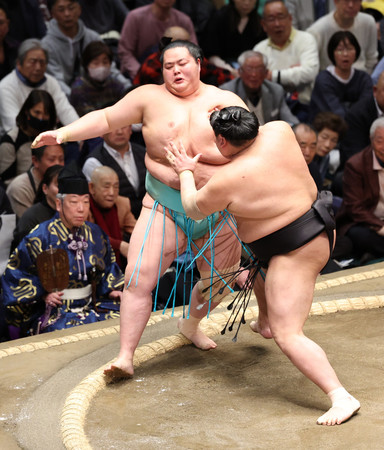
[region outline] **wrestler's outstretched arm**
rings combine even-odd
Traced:
[[[114,105],[103,109],[93,111],[83,116],[79,119],[66,126],[60,128],[56,130],[52,130],[41,133],[36,137],[32,144],[32,148],[37,148],[46,145],[51,145],[60,144],[70,141],[78,141],[101,136],[118,128],[142,122],[143,110],[150,94],[150,90],[142,90],[146,86],[142,86],[130,92],[122,99]]]
[[[196,188],[194,173],[201,154],[198,154],[192,158],[188,156],[181,141],[177,147],[172,141],[165,149],[166,157],[175,171],[179,175],[180,181],[180,188],[182,204],[187,216],[195,220],[200,220],[215,212],[223,210],[227,207],[228,203],[225,198],[225,195],[217,195],[216,182],[217,177],[211,178],[205,186],[198,190]],[[204,205],[203,209],[198,205]],[[211,194],[215,191],[215,195]]]

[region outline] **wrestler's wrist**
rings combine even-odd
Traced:
[[[191,174],[193,177],[193,170],[189,169],[184,169],[179,173],[179,177],[180,179],[190,177]]]
[[[57,130],[57,140],[61,142],[59,143],[64,143],[69,141],[70,139],[70,133],[67,127],[62,127]]]

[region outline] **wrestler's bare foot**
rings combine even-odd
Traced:
[[[115,363],[111,364],[110,367],[106,368],[103,372],[109,382],[113,381],[117,381],[123,379],[132,378],[134,371],[132,361],[127,362],[117,359]]]
[[[208,350],[216,348],[217,344],[203,333],[200,329],[198,325],[199,321],[193,318],[186,319],[180,318],[178,322],[178,327],[181,333],[188,339],[197,347],[203,350]]]
[[[253,321],[250,323],[250,327],[254,332],[258,333],[262,336],[267,339],[271,339],[273,337],[271,331],[269,327],[269,325],[263,325],[259,324],[259,320],[255,321]]]
[[[357,413],[360,408],[360,404],[359,401],[345,391],[347,395],[340,396],[336,401],[332,402],[332,406],[327,412],[317,419],[317,424],[321,425],[325,425],[329,426],[338,425],[344,422]]]

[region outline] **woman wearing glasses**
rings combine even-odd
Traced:
[[[310,106],[309,121],[311,122],[317,114],[322,111],[330,111],[344,118],[349,107],[363,98],[372,95],[373,85],[370,75],[366,72],[361,70],[355,69],[353,65],[360,55],[361,49],[356,37],[350,31],[338,31],[332,35],[329,41],[327,51],[332,64],[328,66],[325,70],[320,71],[316,78],[314,88],[312,92]]]

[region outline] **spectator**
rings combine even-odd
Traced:
[[[91,181],[91,175],[96,167],[103,166],[109,166],[117,173],[119,180],[119,195],[130,198],[132,212],[137,220],[141,210],[142,200],[145,194],[145,181],[146,169],[144,161],[145,157],[145,148],[135,143],[130,143],[132,131],[131,126],[127,126],[115,130],[103,136],[104,143],[97,148],[88,156],[83,167],[83,171],[88,181]]]
[[[267,80],[275,82],[282,85],[286,92],[290,94],[288,105],[293,113],[303,122],[307,121],[308,108],[313,84],[319,68],[318,55],[315,39],[307,32],[294,29],[292,25],[292,18],[282,0],[266,0],[262,21],[262,25],[269,38],[257,44],[253,50],[258,51],[267,56],[268,60],[268,67]]]
[[[303,123],[298,123],[300,124],[295,124],[292,128],[296,137],[296,139],[301,149],[311,175],[315,182],[318,190],[322,190],[322,182],[319,170],[317,164],[313,161],[316,154],[317,140],[317,134],[315,130],[311,125]]]
[[[20,218],[23,214],[34,202],[38,187],[42,179],[47,168],[57,164],[64,165],[64,151],[61,145],[55,144],[57,145],[48,146],[32,150],[32,167],[26,172],[16,177],[9,185],[6,192],[11,203],[12,208],[18,218]]]
[[[187,30],[181,27],[175,26],[169,28],[165,31],[158,50],[148,56],[142,64],[133,81],[133,85],[137,86],[147,84],[163,84],[162,69],[160,58],[162,49],[168,42],[175,40],[190,40],[190,36]],[[211,63],[204,56],[201,66],[200,78],[202,82],[218,86],[233,78],[230,72],[225,69],[217,67]]]
[[[259,42],[266,37],[260,22],[260,18],[257,12],[256,0],[245,1],[243,0],[230,0],[228,5],[224,6],[214,13],[206,28],[201,45],[206,55],[212,63],[219,67],[224,68],[232,72],[233,76],[238,76],[237,67],[237,59],[241,53],[252,48]]]
[[[121,71],[133,80],[140,68],[140,65],[152,51],[153,47],[157,45],[163,35],[165,30],[171,26],[181,26],[187,30],[193,43],[197,44],[197,40],[192,21],[188,16],[172,7],[176,0],[169,0],[165,2],[162,0],[154,0],[151,4],[137,8],[130,12],[126,17],[121,34],[118,50]]]
[[[242,53],[238,58],[239,68],[239,77],[220,86],[220,88],[228,90],[237,94],[247,105],[250,111],[254,111],[261,125],[274,120],[283,120],[292,125],[300,121],[292,114],[286,103],[284,89],[276,83],[266,80],[267,70],[267,66],[266,57],[258,52],[249,50]]]
[[[34,139],[40,132],[55,128],[56,124],[56,112],[54,103],[50,94],[45,91],[36,89],[31,91],[20,110],[16,118],[16,127],[11,130],[0,139],[0,172],[1,180],[6,186],[10,183],[14,177],[25,172],[30,168],[32,163],[31,148],[31,144]]]
[[[47,1],[48,0],[38,0],[40,10],[46,24],[52,18],[48,8]]]
[[[24,212],[17,224],[13,234],[13,238],[12,249],[14,249],[27,234],[37,225],[52,218],[56,212],[56,196],[58,192],[58,175],[64,166],[56,164],[47,168],[37,190],[36,197],[33,205]]]
[[[212,15],[215,10],[215,6],[213,4],[211,0],[175,0],[173,7],[178,10],[185,14],[192,20],[197,37],[198,42],[200,42],[201,36],[203,31],[206,27],[208,22]],[[135,8],[150,4],[152,0],[137,0],[135,2]]]
[[[81,116],[96,109],[100,109],[114,103],[123,97],[127,89],[123,83],[111,75],[111,68],[113,57],[112,50],[103,42],[98,40],[89,43],[85,48],[82,54],[81,62],[83,71],[83,75],[77,77],[71,86],[70,102],[75,108],[80,117]]]
[[[340,143],[340,165],[342,169],[346,161],[353,155],[364,149],[370,142],[369,131],[373,121],[384,114],[384,73],[379,76],[377,84],[373,86],[373,90],[371,95],[362,99],[362,101],[358,102],[349,109],[345,117],[348,127],[347,131]]]
[[[94,30],[100,35],[103,35],[109,32],[113,31],[117,32],[119,37],[126,15],[128,14],[128,9],[123,0],[79,0],[81,8],[81,19],[87,28]]]
[[[66,95],[69,96],[71,91],[70,86],[75,79],[80,74],[81,56],[82,52],[89,43],[96,40],[101,40],[99,34],[85,26],[79,18],[81,13],[81,8],[78,0],[49,0],[48,4],[53,18],[48,24],[46,36],[42,40],[43,47],[47,50],[49,57],[47,71],[57,79]],[[116,78],[128,88],[132,85],[117,69],[114,62],[111,68],[112,77]]]
[[[115,171],[107,166],[99,166],[92,173],[89,185],[90,197],[90,212],[87,220],[97,224],[107,234],[116,257],[117,262],[122,269],[125,268],[128,251],[130,237],[134,227],[136,220],[131,211],[130,200],[126,197],[119,196],[119,179]]]
[[[343,202],[337,218],[339,235],[349,237],[353,243],[356,254],[365,261],[384,256],[384,144],[384,118],[380,117],[373,122],[370,131],[370,145],[350,158],[346,163],[344,170],[343,185]]]
[[[378,57],[379,61],[383,56],[383,49],[381,35],[382,22],[384,11],[384,3],[380,0],[375,0],[368,3],[366,2],[362,2],[362,6],[361,11],[372,16],[375,21],[376,25],[377,33],[377,39]]]
[[[18,43],[15,39],[11,38],[8,33],[10,21],[8,17],[8,10],[6,4],[2,1],[0,1],[0,80],[14,69],[17,55],[17,51]]]
[[[10,202],[6,194],[6,192],[0,185],[0,216],[4,214],[12,214],[13,212]],[[1,220],[0,222],[0,230],[1,228]]]
[[[285,0],[286,5],[288,10],[292,17],[292,25],[297,29],[301,30],[305,30],[317,20],[334,9],[334,0]]]
[[[10,21],[10,25],[9,36],[16,40],[19,44],[25,40],[32,38],[40,39],[46,34],[46,27],[39,3],[39,0],[2,0],[6,2],[8,9],[8,17]]]
[[[353,104],[360,101],[365,97],[371,95],[373,85],[370,75],[364,71],[353,68],[352,66],[359,56],[361,51],[360,46],[354,35],[348,31],[338,31],[332,35],[328,43],[328,56],[332,63],[327,69],[320,72],[316,78],[314,88],[312,92],[310,105],[309,120],[311,122],[319,111],[331,111],[344,118],[347,111]]]
[[[87,323],[91,323],[119,316],[119,302],[122,292],[115,290],[123,287],[123,275],[114,259],[114,255],[107,236],[97,225],[85,221],[89,212],[89,200],[88,185],[84,177],[74,174],[68,167],[62,170],[58,178],[59,196],[56,200],[56,207],[60,216],[42,223],[23,239],[17,248],[12,254],[2,279],[3,299],[11,338],[72,327]],[[68,275],[68,271],[60,271],[60,266],[54,265],[56,269],[54,278],[51,269],[52,263],[41,266],[37,258],[43,251],[51,250],[50,258],[55,259],[53,252],[57,249],[64,250],[69,262],[69,281],[64,278]],[[61,272],[64,276],[63,285],[67,284],[67,288],[54,292]],[[66,261],[60,258],[62,265]]]
[[[312,123],[313,128],[317,131],[317,138],[316,155],[314,159],[315,163],[318,165],[322,181],[322,186],[329,189],[334,175],[340,164],[340,155],[337,146],[339,141],[347,130],[347,125],[341,116],[329,111],[325,111],[317,114]]]
[[[16,118],[23,104],[30,93],[34,89],[39,89],[47,91],[52,97],[54,101],[58,118],[63,125],[71,123],[78,118],[76,111],[70,104],[57,81],[52,76],[45,73],[47,64],[47,53],[42,47],[39,40],[34,39],[30,39],[23,42],[19,47],[16,67],[13,71],[0,81],[0,114],[1,124],[3,129],[1,134],[14,128],[16,124]]]
[[[325,69],[330,65],[330,60],[327,51],[329,38],[337,31],[349,31],[354,34],[361,47],[361,54],[353,66],[358,69],[364,70],[370,74],[377,62],[378,55],[377,48],[377,31],[375,21],[371,15],[360,12],[361,0],[334,0],[335,6],[335,10],[320,18],[306,30],[316,38],[319,53],[320,65],[320,71]]]

